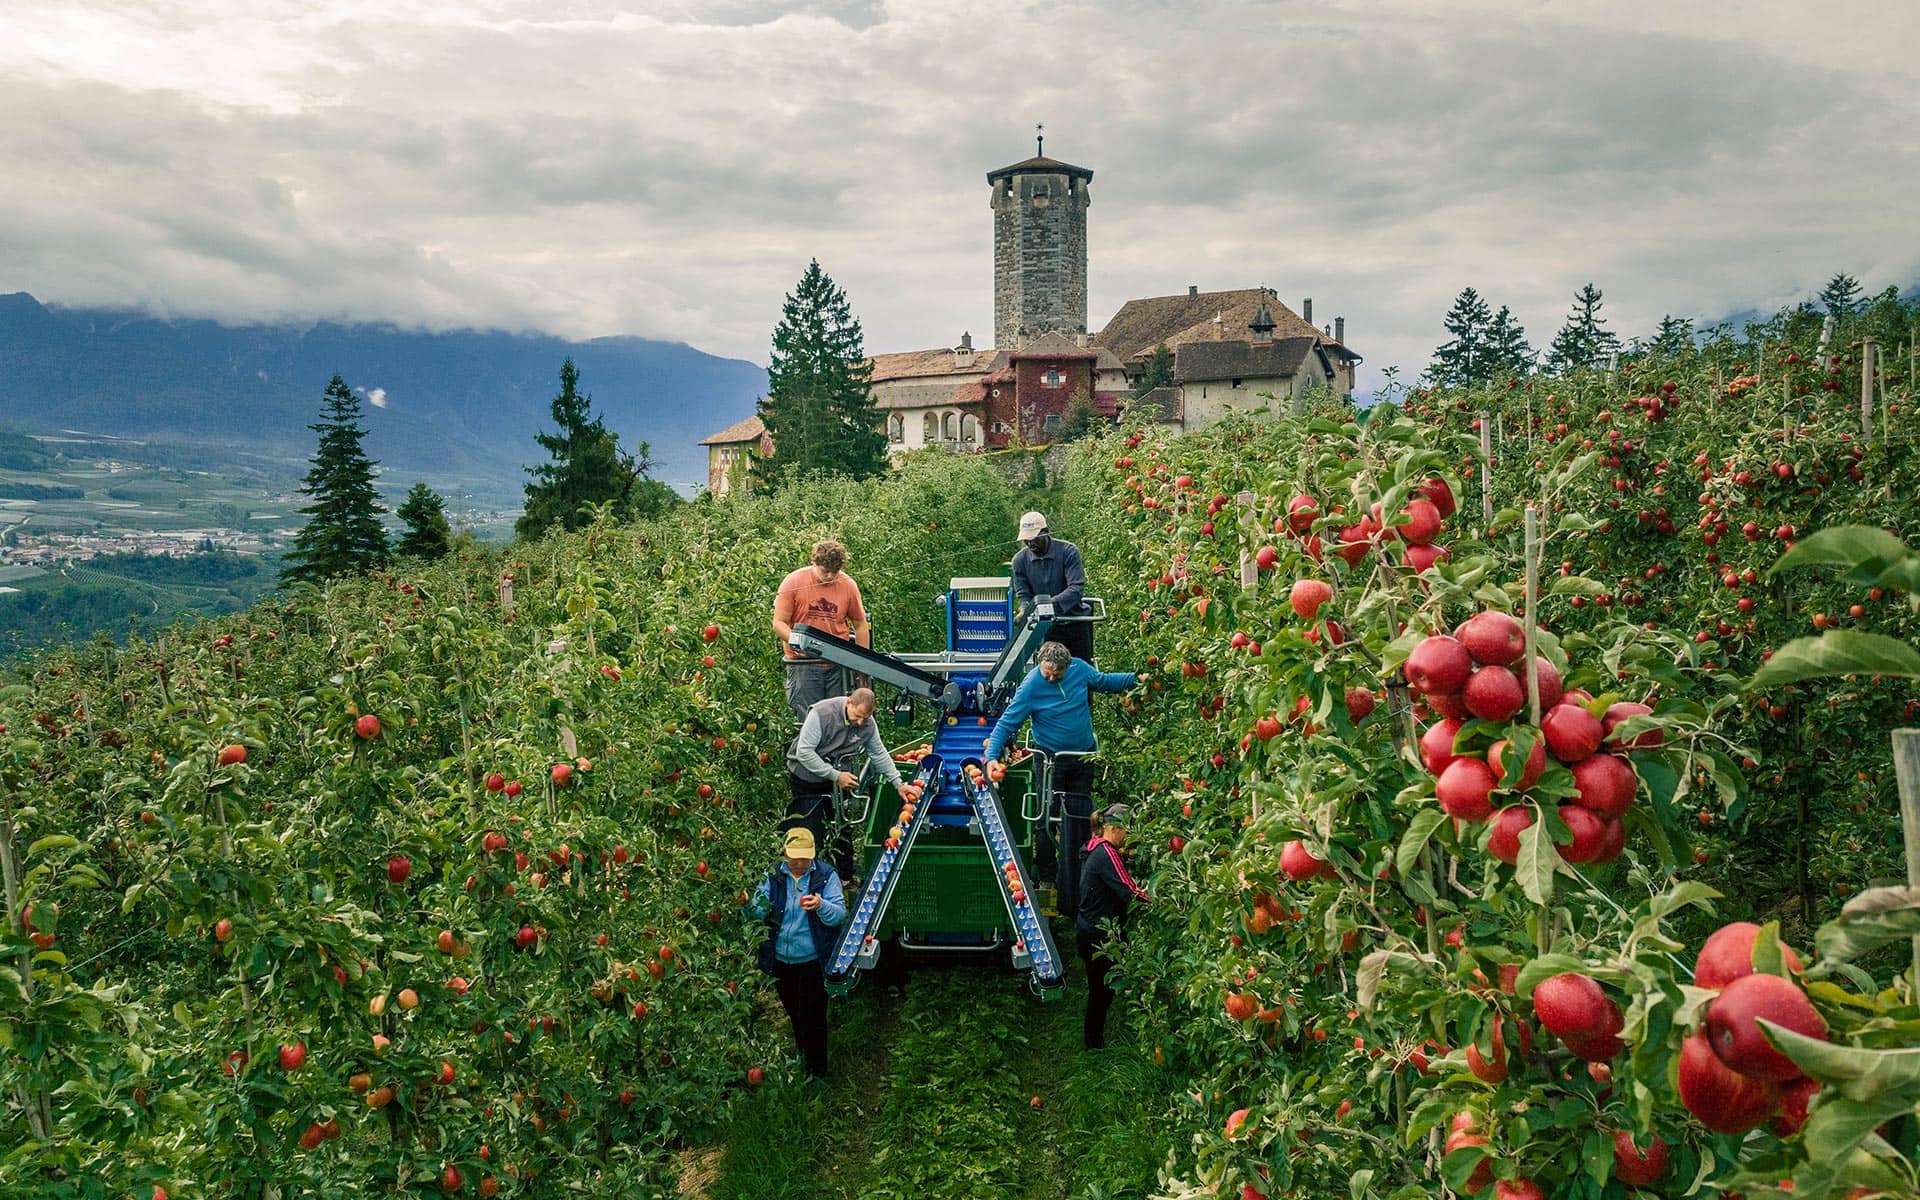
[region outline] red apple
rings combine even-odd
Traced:
[[[1757,1023],[1761,1018],[1809,1038],[1825,1039],[1828,1027],[1802,990],[1794,982],[1774,975],[1750,974],[1729,982],[1707,1008],[1705,1027],[1712,1050],[1729,1068],[1751,1078],[1778,1083],[1802,1077],[1800,1068],[1770,1044]]]
[[[1546,765],[1546,750],[1542,740],[1535,739],[1520,773],[1518,781],[1509,786],[1521,790],[1531,789],[1538,780]],[[1487,760],[1489,765],[1499,779],[1506,781],[1508,770],[1506,756],[1511,750],[1511,744],[1506,738],[1496,742],[1489,748]]]
[[[1618,819],[1631,807],[1638,787],[1638,780],[1631,766],[1621,757],[1611,754],[1595,754],[1576,763],[1571,768],[1575,785],[1579,793],[1574,803],[1605,818]]]
[[[1548,749],[1563,763],[1576,764],[1596,753],[1605,737],[1601,722],[1582,708],[1564,701],[1543,711],[1541,727]]]
[[[1463,700],[1470,713],[1484,720],[1503,722],[1510,720],[1526,706],[1526,699],[1522,685],[1514,673],[1502,667],[1484,667],[1472,673],[1463,690]]]
[[[369,740],[379,737],[381,732],[381,724],[379,718],[372,714],[366,714],[357,718],[354,726],[356,735],[362,739]]]
[[[1470,758],[1455,758],[1440,774],[1435,784],[1436,796],[1445,812],[1457,819],[1476,822],[1485,820],[1494,813],[1490,795],[1499,782],[1493,771],[1485,762]]]
[[[1289,599],[1294,612],[1302,619],[1311,620],[1316,616],[1320,609],[1332,596],[1332,588],[1325,582],[1317,579],[1303,578],[1293,584]]]
[[[307,1050],[303,1041],[294,1043],[283,1043],[279,1049],[279,1062],[282,1069],[286,1071],[294,1071],[303,1066],[307,1058]]]
[[[1462,720],[1449,718],[1438,722],[1428,728],[1421,736],[1419,744],[1422,763],[1431,774],[1438,776],[1454,758],[1454,742],[1464,723]]]
[[[1510,865],[1516,864],[1520,849],[1519,837],[1521,832],[1535,823],[1532,809],[1527,804],[1515,804],[1501,809],[1494,815],[1487,850],[1501,861]]]
[[[1615,1133],[1613,1141],[1615,1164],[1613,1176],[1629,1186],[1642,1187],[1654,1184],[1666,1173],[1669,1154],[1667,1143],[1657,1134],[1650,1134],[1643,1150],[1628,1130],[1620,1130]]]
[[[1761,926],[1745,921],[1730,923],[1709,936],[1703,944],[1696,962],[1694,981],[1696,986],[1708,989],[1720,989],[1735,980],[1753,973],[1752,951]],[[1790,948],[1782,944],[1780,948],[1783,962],[1792,971],[1797,973],[1803,969],[1802,959]]]
[[[391,883],[398,884],[403,883],[409,878],[411,871],[411,864],[410,859],[404,856],[397,855],[389,858],[386,866],[388,879]]]
[[[1404,669],[1409,685],[1424,693],[1455,693],[1464,688],[1472,671],[1472,660],[1466,648],[1454,638],[1446,635],[1435,635],[1427,638],[1414,647],[1407,660]]]
[[[1683,1040],[1677,1072],[1677,1090],[1683,1105],[1711,1131],[1726,1134],[1741,1133],[1758,1125],[1774,1111],[1778,1100],[1775,1088],[1767,1082],[1750,1078],[1732,1070],[1715,1055],[1704,1028]]]
[[[1467,650],[1474,660],[1482,664],[1506,666],[1517,662],[1524,656],[1525,646],[1524,631],[1520,622],[1506,613],[1488,610],[1476,614],[1465,621],[1456,632],[1456,637]]]

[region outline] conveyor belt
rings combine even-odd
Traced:
[[[997,790],[984,776],[978,784],[967,779],[964,790],[979,820],[979,830],[988,847],[996,881],[1017,935],[1013,950],[1015,968],[1032,970],[1033,985],[1043,998],[1053,998],[1063,987],[1064,967],[1053,944],[1046,919],[1037,911],[1031,880],[1000,807]]]
[[[961,701],[961,690],[946,678],[923,671],[892,656],[869,649],[847,639],[838,638],[802,623],[793,626],[787,643],[797,651],[855,671],[939,703],[949,710],[959,708]]]
[[[941,759],[935,754],[923,759],[913,781],[923,785],[923,796],[897,845],[884,848],[872,863],[866,883],[852,907],[827,966],[826,979],[830,989],[843,993],[855,972],[873,966],[881,949],[872,932],[879,929],[914,843],[928,823],[934,784],[942,774]]]

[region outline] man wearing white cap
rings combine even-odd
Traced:
[[[1018,533],[1023,546],[1012,559],[1011,572],[1015,596],[1023,612],[1039,600],[1051,600],[1056,618],[1082,616],[1091,611],[1084,601],[1085,577],[1081,553],[1073,543],[1051,538],[1044,515],[1030,510],[1020,518]],[[1059,621],[1050,628],[1048,638],[1065,646],[1074,657],[1093,664],[1092,622],[1083,620]]]

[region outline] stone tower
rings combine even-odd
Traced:
[[[1045,333],[1058,330],[1071,337],[1087,333],[1087,256],[1086,215],[1092,171],[1043,156],[1043,142],[1037,142],[1035,157],[988,173],[994,217],[994,288],[995,348],[1017,349]]]

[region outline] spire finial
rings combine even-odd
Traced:
[[[1044,135],[1044,124],[1036,124],[1036,157],[1044,157],[1043,153]]]

